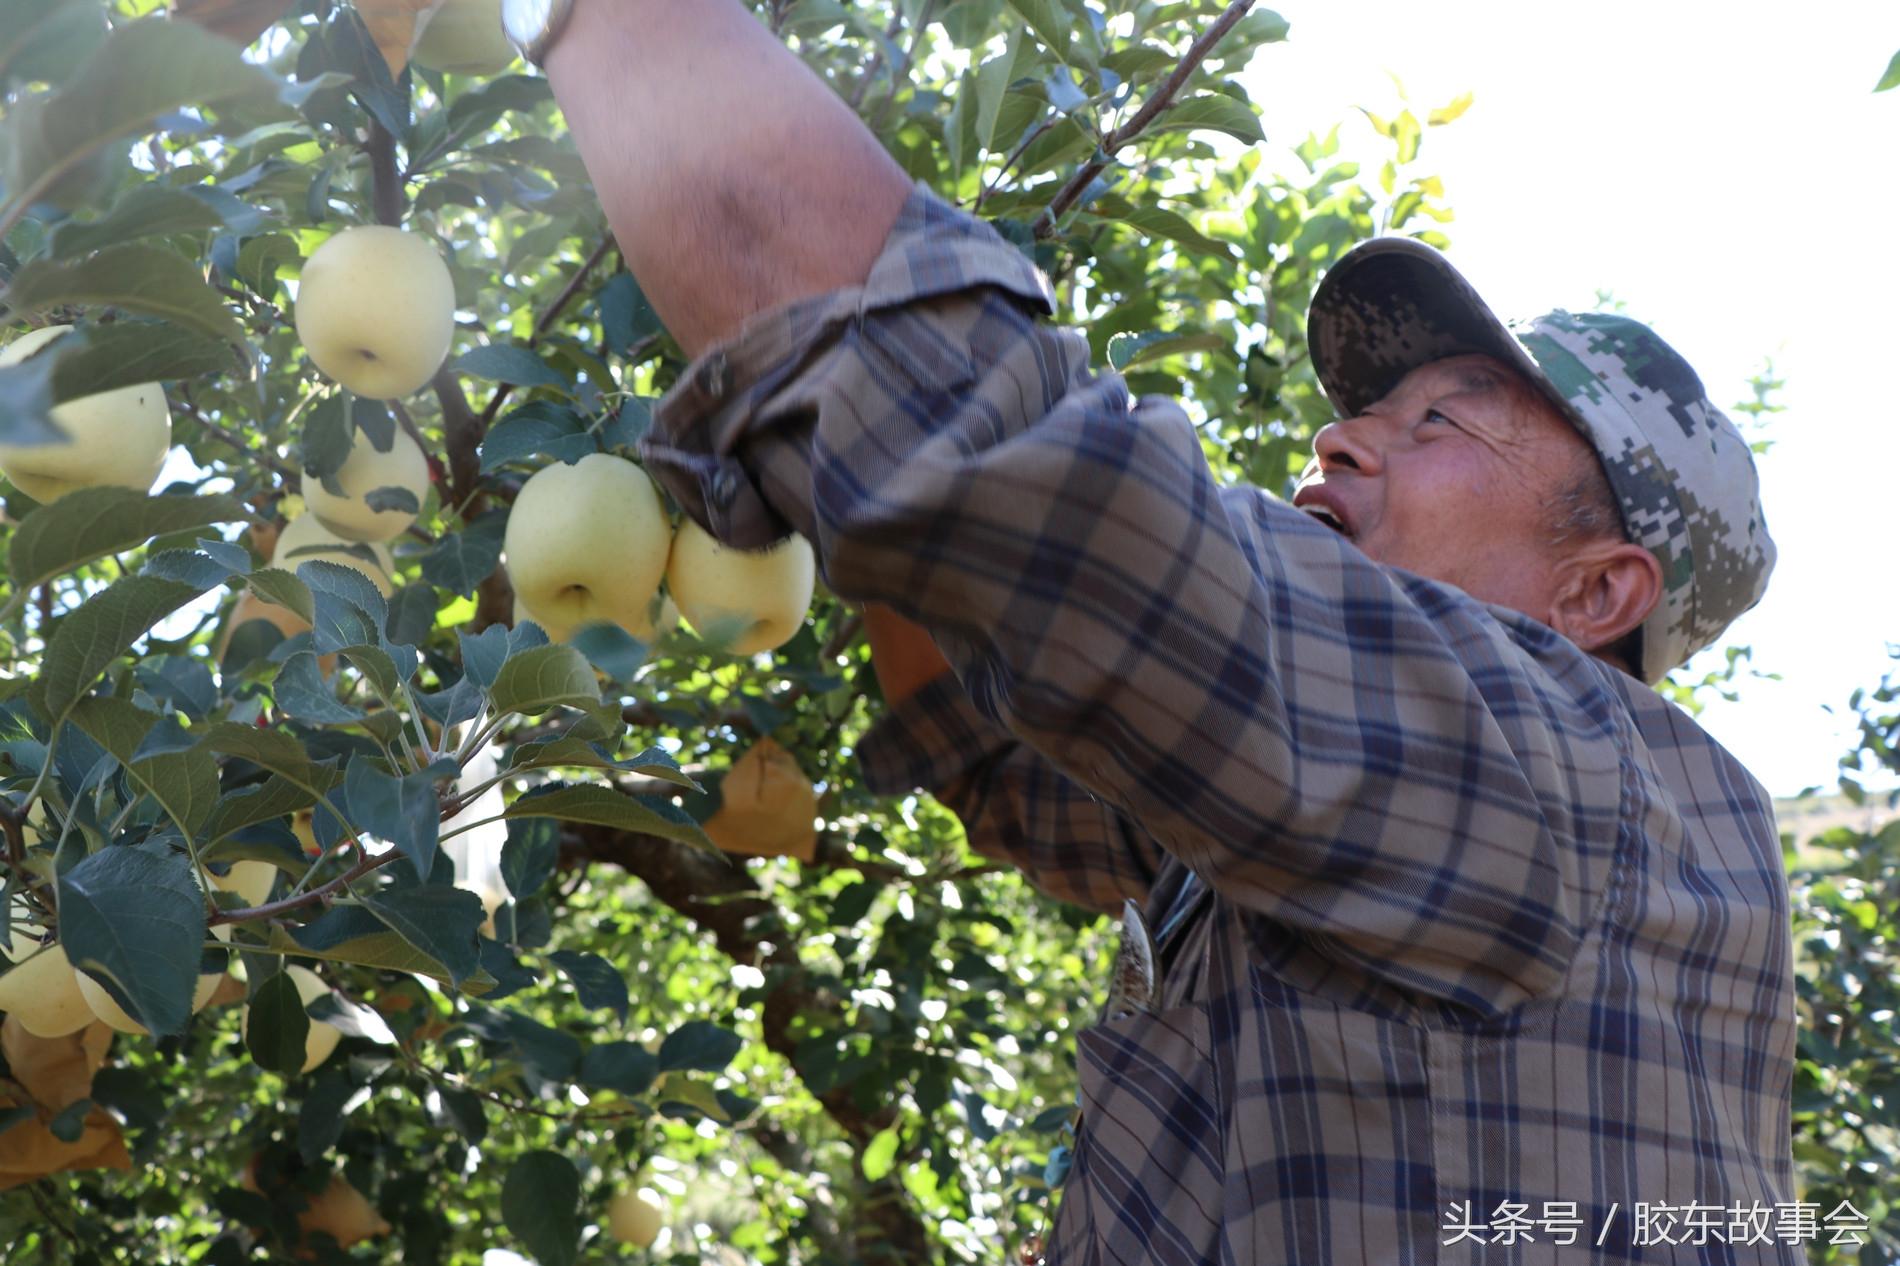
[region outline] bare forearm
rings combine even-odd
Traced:
[[[880,686],[887,703],[894,704],[908,698],[934,679],[950,671],[951,667],[927,631],[882,604],[868,602],[864,609],[864,624]]]
[[[795,300],[862,281],[910,189],[908,178],[843,102],[735,0],[578,0],[572,19],[547,57],[547,74],[623,253],[656,312],[690,355],[735,332],[748,317]]]

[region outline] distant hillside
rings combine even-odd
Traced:
[[[1776,798],[1774,806],[1780,832],[1794,835],[1796,844],[1802,844],[1831,829],[1844,826],[1870,834],[1900,815],[1900,809],[1891,806],[1889,793],[1869,793],[1864,804],[1857,805],[1842,792],[1797,798]]]

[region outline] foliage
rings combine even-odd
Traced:
[[[880,801],[860,786],[853,751],[881,704],[854,613],[822,593],[803,631],[777,654],[737,660],[677,633],[649,646],[601,638],[558,647],[514,616],[499,552],[511,500],[533,468],[597,451],[628,453],[684,362],[619,258],[542,81],[524,74],[462,79],[400,64],[415,7],[395,0],[179,0],[168,19],[153,0],[0,0],[0,271],[9,326],[78,321],[57,352],[0,372],[0,444],[44,438],[50,404],[112,385],[163,379],[175,418],[173,461],[157,497],[88,490],[45,506],[7,495],[0,774],[8,920],[50,929],[157,1036],[119,1037],[78,1098],[48,1104],[10,1063],[0,1128],[100,1129],[129,1148],[130,1172],[80,1167],[0,1193],[0,1240],[28,1261],[478,1260],[493,1245],[555,1261],[626,1260],[592,1230],[615,1191],[646,1184],[666,1198],[669,1228],[648,1259],[778,1262],[993,1261],[1045,1219],[1074,1091],[1073,1038],[1099,1005],[1113,929],[970,854],[956,820],[928,798]],[[1287,28],[1272,12],[1195,0],[769,0],[760,15],[853,105],[911,173],[990,218],[1054,278],[1062,310],[1136,389],[1184,398],[1219,474],[1285,492],[1327,412],[1307,360],[1301,319],[1317,279],[1347,245],[1380,230],[1443,243],[1444,188],[1417,166],[1423,139],[1470,103],[1365,114],[1375,163],[1349,158],[1338,127],[1298,143],[1292,176],[1261,167],[1261,124],[1234,75]],[[386,407],[333,390],[306,360],[290,318],[302,262],[335,230],[377,221],[428,234],[448,259],[462,316],[448,366],[424,392]],[[335,562],[268,559],[278,530],[354,441],[384,444],[397,426],[420,438],[434,474],[387,599]],[[817,789],[821,829],[810,859],[721,855],[704,837],[728,769],[769,736]],[[390,1226],[351,1252],[298,1229],[342,1177]],[[267,905],[201,901],[194,877],[246,858],[280,870]],[[317,1023],[343,1030],[337,1055],[308,1074],[288,1070]],[[279,964],[315,966],[337,994],[301,1011]],[[234,613],[249,596],[315,626],[288,638]],[[232,973],[195,1017],[188,1004],[206,966]],[[114,932],[133,917],[153,924],[144,952],[129,954]],[[1211,51],[1195,41],[1238,16]]]

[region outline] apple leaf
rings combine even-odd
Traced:
[[[571,1266],[577,1259],[580,1230],[577,1208],[580,1190],[579,1177],[571,1163],[559,1154],[545,1149],[524,1153],[510,1167],[502,1189],[500,1205],[505,1225],[541,1266]]]
[[[306,474],[320,478],[336,475],[347,459],[353,443],[354,425],[347,392],[336,391],[310,407],[305,420],[299,447],[299,456]]]
[[[549,955],[550,960],[572,980],[582,1006],[591,1009],[604,1008],[613,1010],[622,1023],[626,1022],[629,1006],[629,996],[626,983],[620,972],[603,957],[591,953],[562,950]]]
[[[383,640],[381,633],[387,614],[386,600],[370,579],[356,568],[322,560],[313,560],[297,565],[297,576],[311,593],[313,601],[312,625],[318,654],[331,654],[353,646],[379,647]]]
[[[467,597],[500,566],[507,516],[506,510],[495,510],[484,514],[466,524],[459,532],[447,532],[421,559],[421,573],[426,582]]]
[[[509,806],[504,816],[510,819],[545,817],[649,834],[716,852],[699,825],[677,805],[657,797],[628,795],[605,786],[593,784],[555,784],[526,793]]]
[[[571,464],[601,448],[589,430],[585,419],[572,409],[551,401],[533,401],[505,415],[484,437],[481,446],[481,470],[488,473],[514,462],[544,455]]]
[[[200,267],[175,252],[147,243],[122,243],[75,262],[42,259],[26,264],[16,273],[3,298],[15,319],[67,305],[110,305],[166,320],[226,342],[241,343],[244,332],[217,291],[207,284]]]
[[[232,345],[202,332],[161,321],[121,320],[108,325],[86,326],[65,337],[48,346],[46,354],[55,358],[54,399],[60,402],[118,388],[159,381],[188,379],[231,370],[240,360]]]
[[[510,821],[500,860],[501,873],[511,895],[518,901],[531,897],[552,877],[558,860],[559,848],[559,830],[545,818]]]
[[[245,1044],[256,1064],[264,1069],[289,1076],[302,1074],[310,1023],[297,982],[288,971],[278,971],[260,985],[250,1000],[250,1010],[245,1025]]]
[[[208,229],[222,224],[222,218],[209,203],[180,189],[154,184],[139,185],[122,197],[104,214],[89,222],[66,221],[52,234],[51,254],[58,258],[68,258],[125,241]]]
[[[245,519],[246,509],[228,496],[149,495],[129,489],[111,486],[80,489],[25,516],[8,545],[9,578],[17,588],[28,589],[92,561],[136,547],[155,536]]]
[[[363,496],[364,505],[378,513],[393,511],[414,515],[420,513],[421,506],[414,492],[408,488],[394,485],[374,487]]]
[[[597,1044],[589,1048],[582,1058],[578,1078],[583,1085],[593,1089],[612,1091],[629,1098],[644,1094],[652,1085],[658,1073],[658,1060],[654,1053],[633,1042],[617,1041]]]
[[[698,783],[681,769],[671,755],[661,748],[649,747],[629,758],[617,761],[596,745],[568,736],[547,741],[523,744],[515,749],[507,768],[514,770],[545,768],[591,768],[634,773],[674,783],[685,789],[696,791],[701,789]]]
[[[49,356],[30,356],[24,362],[0,368],[0,443],[19,446],[70,444],[71,438],[51,420],[54,401],[55,359]]]
[[[458,986],[480,969],[477,932],[486,915],[479,895],[445,883],[390,888],[361,896],[362,905],[414,947],[441,962],[448,972],[451,984]]]
[[[272,698],[290,717],[310,725],[321,726],[356,723],[364,719],[364,712],[339,700],[333,687],[324,680],[316,654],[306,651],[290,654],[280,667],[272,687]]]
[[[45,713],[56,722],[61,721],[101,673],[154,625],[202,593],[197,587],[169,580],[137,575],[123,578],[92,597],[60,623],[45,651],[40,678]]]
[[[111,988],[125,1010],[154,1034],[165,1036],[181,1033],[189,1016],[206,930],[204,899],[187,858],[167,851],[161,856],[142,847],[115,846],[83,858],[59,876],[60,937],[71,963]]]
[[[0,44],[0,93],[4,93],[8,81],[58,83],[65,81],[102,40],[108,29],[98,6],[72,3],[68,0],[15,0],[4,7],[6,32],[4,44]]]
[[[681,1025],[665,1038],[658,1054],[658,1066],[661,1071],[701,1071],[713,1073],[722,1072],[743,1047],[743,1040],[739,1034],[708,1021],[694,1020]]]
[[[435,863],[440,827],[440,812],[434,775],[426,771],[401,777],[381,771],[368,759],[359,758],[348,763],[345,776],[345,788],[350,818],[362,829],[397,846],[409,858],[418,877],[426,880]],[[442,959],[453,971],[457,965]]]
[[[337,906],[308,923],[288,929],[272,928],[272,947],[323,960],[428,976],[444,984],[450,983],[450,972],[441,962],[417,948],[366,908],[359,906]],[[494,979],[483,972],[463,978],[459,986],[465,993],[480,994],[493,988]]]
[[[377,45],[374,37],[355,8],[339,6],[323,33],[328,68],[348,74],[353,80],[352,93],[377,121],[395,137],[404,138],[409,128],[409,103],[406,78],[400,77],[400,66],[392,68]]]
[[[148,740],[163,718],[124,699],[96,696],[81,700],[72,710],[72,722],[120,762],[130,778],[162,808],[188,837],[197,838],[216,807],[220,793],[218,768],[211,754],[199,748],[189,735],[185,735],[185,746],[151,755]]]
[[[1900,86],[1900,50],[1893,55],[1886,69],[1873,91],[1877,93],[1888,91]]]
[[[572,395],[572,383],[530,349],[502,344],[493,344],[468,351],[451,363],[450,369],[454,372],[528,388],[552,387]]]
[[[283,83],[245,59],[236,47],[191,24],[153,17],[122,24],[112,29],[58,91],[30,97],[13,105],[0,127],[0,163],[4,163],[4,187],[14,202],[38,202],[60,179],[77,169],[107,142],[137,133],[160,115],[187,105],[213,106],[254,105],[282,115]]]
[[[247,579],[251,589],[263,600],[289,609],[308,624],[314,620],[314,599],[309,589],[299,578],[288,571],[279,568],[265,567],[251,572]]]
[[[512,654],[500,668],[489,691],[493,707],[499,713],[513,712],[529,716],[539,715],[556,707],[593,707],[600,703],[601,691],[591,666],[579,651],[564,645],[547,645]]]
[[[1152,123],[1148,130],[1152,135],[1172,131],[1207,130],[1222,132],[1248,144],[1263,143],[1265,138],[1257,112],[1249,105],[1222,93],[1207,93],[1175,104]]]

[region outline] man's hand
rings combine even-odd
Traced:
[[[796,300],[862,281],[910,191],[910,180],[847,106],[736,0],[581,0],[547,57],[546,71],[623,254],[658,315],[690,356],[735,333],[748,318]]]

